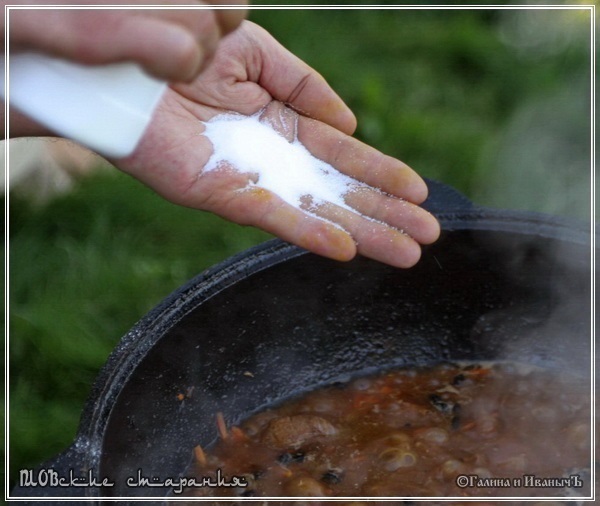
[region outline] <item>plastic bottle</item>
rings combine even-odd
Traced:
[[[20,53],[10,56],[8,70],[4,64],[2,69],[9,74],[8,100],[11,105],[58,134],[80,143],[104,156],[117,158],[129,156],[137,145],[150,121],[154,110],[166,88],[166,83],[149,76],[135,63],[121,63],[97,66],[87,66],[36,53]],[[5,78],[2,82],[2,96],[6,99]]]

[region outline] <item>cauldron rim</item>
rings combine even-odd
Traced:
[[[97,377],[81,417],[80,427],[90,426],[103,419],[98,412],[98,396],[107,395],[110,390],[106,385],[116,383],[119,388],[125,383],[135,368],[126,363],[127,359],[133,360],[136,366],[144,357],[138,353],[140,346],[145,353],[156,344],[168,329],[200,304],[239,281],[264,270],[302,255],[312,255],[312,253],[278,239],[271,239],[232,256],[196,275],[167,296],[136,323],[125,335],[111,354]],[[444,234],[457,231],[479,231],[504,232],[555,239],[582,245],[590,244],[590,230],[583,224],[567,218],[529,212],[491,209],[479,207],[471,210],[436,214]],[[140,340],[142,335],[147,337]]]

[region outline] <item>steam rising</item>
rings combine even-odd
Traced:
[[[528,64],[542,66],[551,64],[551,58],[560,53],[572,63],[573,71],[565,80],[531,83],[537,98],[523,103],[507,120],[498,138],[489,144],[481,161],[479,186],[474,193],[476,202],[496,207],[524,209],[589,220],[591,208],[591,175],[590,122],[591,118],[589,52],[590,44],[589,11],[549,10],[504,10],[499,32],[501,40],[516,51],[519,57]]]

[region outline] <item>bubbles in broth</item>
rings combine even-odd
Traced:
[[[210,449],[194,448],[194,461],[187,475],[198,479],[197,485],[188,488],[183,495],[198,497],[469,497],[582,497],[590,494],[591,427],[590,386],[584,379],[548,370],[511,363],[486,363],[482,364],[445,364],[432,367],[398,369],[373,376],[357,378],[313,391],[250,417],[238,427],[227,428],[219,416],[220,440]],[[202,480],[219,477],[223,486],[202,486]],[[239,480],[232,486],[231,478]]]

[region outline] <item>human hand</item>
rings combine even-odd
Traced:
[[[173,85],[166,93],[148,130],[132,156],[114,162],[121,169],[137,178],[174,203],[213,212],[239,224],[256,226],[318,254],[340,260],[349,260],[358,253],[395,266],[406,267],[414,265],[420,257],[420,245],[435,241],[439,234],[439,224],[431,215],[416,205],[426,199],[427,189],[421,178],[405,164],[383,154],[351,137],[356,125],[354,116],[321,76],[278,44],[267,32],[250,22],[245,23],[219,46],[213,62],[193,83]],[[267,120],[292,140],[295,135],[313,155],[365,184],[346,196],[346,201],[356,212],[327,203],[302,209],[289,205],[276,195],[250,183],[254,177],[228,166],[209,171],[204,169],[213,151],[212,143],[203,134],[204,122],[225,111],[251,115],[261,110],[263,120]]]
[[[42,52],[84,64],[105,64],[128,60],[137,62],[149,73],[159,78],[170,81],[191,81],[209,63],[221,38],[237,28],[246,15],[246,9],[123,9],[13,9],[10,13],[10,31],[9,36],[11,51],[30,50]],[[179,0],[173,6],[221,5],[232,3],[224,0]],[[153,5],[165,4],[160,0],[135,0],[127,4]],[[83,2],[91,6],[106,4],[101,0],[87,0]],[[68,5],[74,3],[67,0],[52,3]],[[237,0],[240,5],[245,6],[248,0]],[[15,4],[5,0],[3,4]]]

